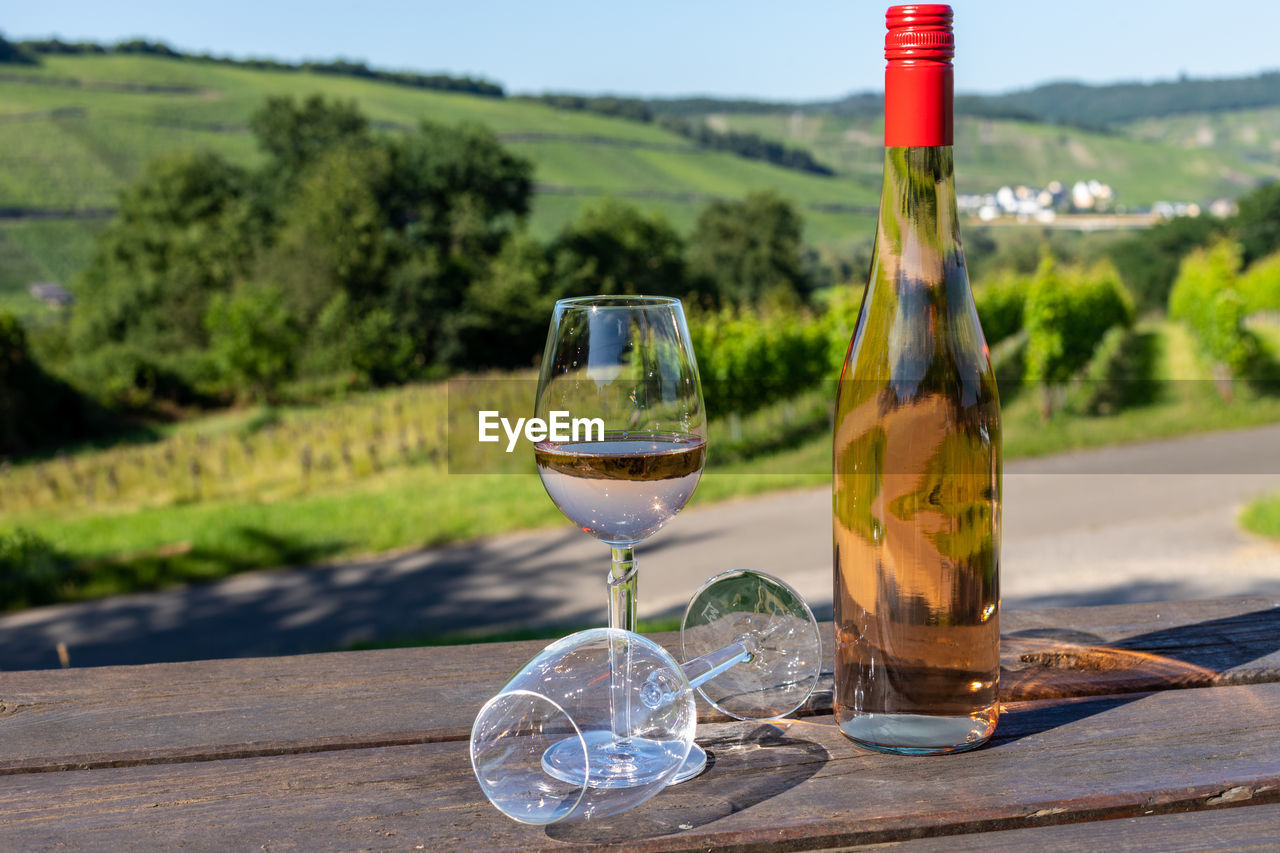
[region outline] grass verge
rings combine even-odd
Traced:
[[[1240,522],[1245,529],[1256,534],[1272,538],[1280,541],[1280,494],[1275,494],[1257,499],[1247,506],[1241,515]]]

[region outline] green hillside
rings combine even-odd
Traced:
[[[539,190],[530,224],[534,234],[545,239],[576,213],[583,204],[610,194],[662,211],[682,230],[690,227],[703,204],[715,197],[739,197],[754,189],[774,188],[804,210],[810,242],[837,243],[867,235],[873,226],[876,189],[862,183],[804,174],[693,146],[687,139],[653,125],[579,112],[559,111],[537,103],[429,91],[335,75],[272,71],[144,56],[43,56],[41,66],[0,66],[0,229],[0,306],[30,303],[24,288],[35,279],[65,281],[85,260],[93,233],[123,186],[138,176],[148,158],[176,149],[205,147],[247,166],[261,158],[247,125],[251,114],[268,95],[305,96],[315,92],[356,101],[375,126],[389,131],[413,127],[421,120],[482,122],[496,131],[507,145],[534,161]],[[16,219],[14,214],[33,211],[75,213],[75,218]]]
[[[1274,168],[1280,163],[1280,107],[1203,112],[1139,120],[1122,126],[1125,134],[1135,139],[1192,150],[1211,150],[1220,154],[1227,154]]]
[[[311,72],[260,70],[233,65],[141,55],[43,55],[40,66],[0,65],[0,305],[30,314],[38,309],[25,290],[33,280],[69,281],[86,260],[94,234],[114,207],[117,192],[140,174],[147,159],[175,149],[204,147],[250,167],[261,160],[247,123],[252,112],[268,95],[324,95],[354,100],[377,127],[391,133],[428,119],[439,122],[477,121],[491,127],[507,145],[536,163],[537,195],[529,227],[538,238],[548,238],[585,204],[611,194],[664,214],[681,230],[688,230],[706,201],[771,187],[797,204],[804,214],[809,242],[838,247],[865,243],[872,229],[881,169],[881,127],[877,118],[777,109],[707,115],[712,128],[756,133],[806,150],[841,173],[834,178],[807,174],[695,146],[689,139],[653,124],[552,107],[531,101],[438,92],[353,77]],[[1280,177],[1275,139],[1280,138],[1280,107],[1150,118],[1103,133],[1024,121],[960,117],[957,129],[958,180],[962,192],[990,191],[1001,185],[1096,178],[1114,185],[1121,205],[1140,208],[1161,199],[1202,201],[1237,196],[1260,181]]]
[[[1068,127],[1002,119],[956,118],[957,183],[961,192],[991,192],[1003,184],[1041,185],[1055,179],[1068,183],[1096,178],[1116,188],[1118,204],[1141,208],[1160,200],[1208,201],[1242,194],[1261,181],[1280,178],[1280,156],[1262,157],[1260,145],[1273,141],[1280,119],[1280,110],[1254,110],[1147,120],[1115,133],[1099,133]],[[881,120],[795,113],[790,115],[770,114],[713,114],[706,119],[714,128],[750,132],[808,148],[821,161],[866,185],[879,181],[882,128]],[[1240,145],[1186,145],[1184,140],[1206,124],[1225,129],[1213,138],[1239,139]]]

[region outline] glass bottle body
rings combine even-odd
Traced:
[[[951,147],[888,147],[874,260],[857,327],[841,376],[835,421],[833,497],[836,643],[835,702],[837,721],[846,736],[868,748],[906,754],[929,754],[974,748],[987,740],[996,727],[999,668],[999,568],[1002,452],[998,392],[967,276],[958,232]]]

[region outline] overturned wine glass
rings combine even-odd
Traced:
[[[696,726],[695,688],[717,710],[743,720],[768,720],[787,715],[804,703],[817,683],[821,662],[821,644],[816,622],[805,601],[786,583],[764,573],[736,570],[718,575],[703,584],[687,606],[681,629],[683,653],[696,655],[681,666],[663,647],[638,634],[614,628],[584,630],[554,642],[518,671],[478,713],[470,738],[471,764],[485,796],[506,815],[522,823],[540,824],[613,815],[639,805],[685,774]]]

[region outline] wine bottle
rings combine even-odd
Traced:
[[[884,176],[872,269],[838,388],[833,452],[834,613],[836,626],[835,711],[842,733],[864,747],[899,754],[935,754],[974,748],[989,739],[996,726],[999,667],[999,572],[1002,448],[997,387],[967,276],[958,227],[952,156],[953,55],[952,10],[946,5],[893,6],[887,12]]]

